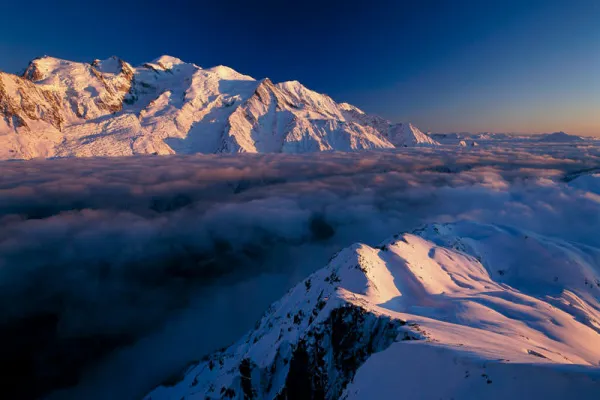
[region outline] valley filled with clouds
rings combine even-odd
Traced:
[[[0,166],[0,296],[1,306],[0,325],[5,364],[12,364],[15,376],[40,382],[39,390],[72,387],[55,393],[62,398],[106,398],[106,393],[118,393],[123,399],[141,395],[195,359],[230,343],[252,326],[269,304],[310,273],[324,266],[335,252],[358,241],[374,246],[393,234],[413,230],[426,223],[468,220],[516,228],[599,248],[600,204],[600,147],[590,141],[576,145],[517,142],[458,149],[448,146],[353,153],[318,153],[302,155],[258,154],[35,160],[24,162],[3,162]],[[20,339],[19,330],[38,329],[40,340]],[[126,377],[123,371],[137,371]],[[151,358],[153,367],[144,367]],[[216,318],[226,312],[229,318]]]

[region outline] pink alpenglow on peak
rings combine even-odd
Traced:
[[[299,153],[325,151],[349,151],[433,145],[438,143],[410,124],[394,124],[382,118],[366,114],[359,109],[346,103],[338,103],[330,97],[310,90],[297,81],[274,84],[268,79],[257,80],[223,65],[205,69],[171,56],[164,55],[136,68],[115,56],[89,63],[74,62],[45,56],[32,61],[22,77],[0,72],[0,136],[0,159],[25,159],[47,157],[123,156],[142,154],[239,153]]]

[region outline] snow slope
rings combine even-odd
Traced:
[[[597,398],[600,386],[600,250],[506,227],[461,222],[453,224],[433,224],[413,232],[395,236],[378,247],[356,244],[338,253],[326,267],[313,274],[272,305],[254,329],[236,343],[190,367],[183,376],[159,386],[147,396],[147,400],[225,398],[248,399],[320,398],[393,399],[400,397],[429,399],[448,398]]]
[[[393,124],[379,117],[371,116],[348,104],[338,104],[328,96],[311,91],[296,81],[275,84],[268,79],[256,80],[224,66],[205,69],[170,56],[164,56],[135,68],[116,57],[94,61],[90,64],[45,57],[34,59],[21,77],[0,72],[0,159],[47,157],[117,156],[139,154],[270,152],[295,153],[338,150],[343,151],[438,144],[411,124]]]
[[[571,182],[571,185],[578,188],[586,191],[600,196],[600,173],[593,173],[584,175],[578,177]]]

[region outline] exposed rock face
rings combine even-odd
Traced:
[[[371,250],[359,246],[355,246],[339,253],[326,268],[314,274],[293,289],[281,300],[271,306],[254,331],[229,348],[208,357],[191,369],[180,382],[181,377],[150,394],[147,399],[161,399],[179,395],[175,388],[185,389],[188,385],[191,390],[209,398],[279,399],[338,399],[357,370],[371,354],[381,351],[397,340],[423,340],[427,337],[414,325],[409,326],[403,319],[388,316],[371,309],[346,288],[361,290],[365,286],[386,285],[377,279],[382,265],[368,261]]]
[[[282,399],[337,399],[354,376],[357,369],[373,353],[385,349],[395,340],[404,322],[384,317],[380,319],[363,308],[349,304],[332,310],[327,319],[307,330],[295,344],[285,346],[278,351],[270,365],[258,365],[249,358],[244,358],[231,368],[234,374],[230,385],[218,388],[208,387],[208,396],[253,399],[271,398]],[[223,366],[231,367],[231,363],[223,361],[229,357],[226,353],[218,353],[205,360],[210,371],[214,370],[223,373],[227,373]],[[418,335],[406,333],[407,340],[419,340]],[[302,317],[295,314],[295,321]]]
[[[224,66],[205,69],[169,56],[164,56],[136,68],[116,57],[84,64],[45,56],[31,62],[22,77],[2,73],[4,80],[14,84],[2,86],[1,114],[4,120],[0,127],[0,159],[58,156],[107,156],[141,154],[269,152],[302,152],[391,148],[397,146],[436,144],[430,140],[424,140],[418,130],[406,131],[415,138],[396,139],[398,127],[381,118],[367,115],[353,106],[337,103],[327,96],[309,90],[296,81],[275,84],[268,79],[257,81]],[[106,129],[107,125],[118,129]]]
[[[46,77],[44,73],[40,70],[36,61],[45,57],[40,57],[31,61],[26,69],[23,74],[22,77],[32,82],[35,82],[40,81]]]
[[[350,305],[333,310],[325,322],[307,332],[307,337],[316,339],[309,342],[301,340],[293,351],[284,387],[278,394],[277,398],[286,399],[338,399],[347,385],[351,381],[358,369],[372,353],[386,349],[397,337],[404,321],[374,315],[363,308]],[[417,335],[405,332],[405,340],[416,340],[420,339]]]
[[[27,81],[10,74],[0,73],[0,113],[4,118],[9,127],[16,129],[21,128],[30,128],[26,120],[35,121],[43,121],[50,125],[57,130],[61,130],[63,125],[64,121],[61,111],[62,104],[60,99],[57,94],[47,90],[41,89]]]

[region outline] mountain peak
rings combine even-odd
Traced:
[[[439,143],[434,140],[411,123],[400,123],[390,126],[388,137],[395,146],[404,146],[404,147],[416,145],[438,145]]]
[[[220,78],[228,80],[255,80],[255,79],[247,75],[242,74],[230,67],[222,65],[218,65],[207,69],[206,71],[209,71],[217,74]]]
[[[513,229],[464,221],[452,224],[431,224],[410,233],[399,234],[375,247],[364,244],[356,244],[338,253],[327,266],[309,276],[270,307],[255,328],[231,346],[207,357],[187,370],[180,381],[157,387],[145,399],[154,400],[195,397],[212,399],[217,392],[221,398],[288,398],[290,392],[300,398],[315,398],[310,394],[321,393],[320,398],[396,398],[400,390],[416,381],[412,394],[426,393],[421,398],[440,398],[453,392],[474,393],[473,398],[505,398],[491,394],[519,390],[522,381],[532,388],[531,374],[518,374],[519,365],[545,363],[548,367],[536,371],[543,376],[536,384],[536,392],[553,381],[547,373],[567,362],[595,366],[600,355],[596,321],[596,287],[587,283],[597,277],[592,258],[582,257],[589,249]],[[558,298],[537,295],[540,288],[551,288]],[[436,385],[423,385],[431,380],[430,375],[441,377],[451,373],[453,378],[436,380]],[[584,390],[597,394],[596,383]],[[570,386],[579,390],[579,383],[574,381]]]
[[[561,131],[557,132],[556,132],[549,134],[543,135],[540,141],[547,142],[577,142],[582,141],[584,140],[580,137],[573,135],[571,135],[565,132]]]
[[[290,80],[292,81],[287,81],[279,83],[278,86],[282,87],[291,92],[297,93],[302,93],[313,92],[305,86],[300,82],[296,80]]]
[[[61,65],[72,63],[69,61],[53,57],[47,55],[43,55],[43,56],[35,58],[31,61],[26,69],[22,75],[22,77],[33,82],[41,81],[47,77],[52,71],[57,69]]]
[[[349,111],[354,112],[360,114],[365,114],[365,112],[360,109],[359,108],[348,103],[340,103],[339,105],[341,109],[345,111]]]
[[[322,398],[334,399],[340,397],[346,385],[351,382],[357,368],[372,354],[386,349],[399,337],[409,340],[423,340],[425,336],[398,317],[390,317],[372,309],[370,301],[383,303],[401,294],[396,291],[387,291],[393,284],[393,278],[384,262],[378,256],[378,250],[362,244],[356,244],[338,253],[326,267],[316,272],[292,289],[279,301],[273,304],[257,324],[255,329],[229,348],[208,357],[188,370],[182,381],[168,387],[159,385],[146,399],[158,400],[185,397],[192,387],[195,392],[207,396],[217,388],[224,397],[245,398],[286,398],[285,393],[301,391],[299,398],[310,398],[310,393],[327,393]],[[299,388],[295,382],[302,382],[306,387]],[[301,381],[302,375],[308,379]]]
[[[124,62],[120,58],[116,56],[112,56],[104,60],[96,59],[90,64],[99,71],[103,73],[117,74],[117,73],[121,72],[122,66]]]
[[[169,69],[173,68],[173,66],[182,64],[186,64],[185,62],[178,58],[167,55],[163,55],[151,61],[153,64],[157,64],[163,68],[164,69]]]

